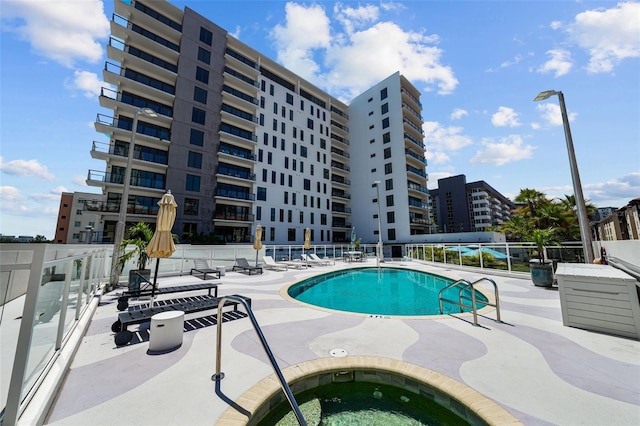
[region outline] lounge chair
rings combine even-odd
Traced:
[[[142,309],[134,310],[123,312],[118,315],[118,320],[112,324],[111,330],[116,333],[114,338],[116,346],[122,346],[127,344],[133,339],[133,333],[127,329],[127,325],[140,324],[151,320],[153,315],[164,312],[173,311],[183,311],[185,314],[209,310],[217,309],[221,298],[210,296],[203,296],[198,298],[179,299],[174,303],[167,302],[159,306],[155,306]],[[224,306],[233,306],[236,312],[239,302],[231,300],[227,300]],[[239,296],[246,300],[249,305],[251,305],[251,299],[243,296]]]
[[[250,276],[253,272],[254,272],[262,274],[263,270],[261,266],[251,266],[248,262],[246,258],[236,258],[236,264],[233,266],[232,271],[247,271]]]
[[[322,262],[326,265],[335,265],[335,261],[331,259],[324,257],[326,258],[321,258],[316,254],[309,254],[309,257],[313,260],[317,262]]]
[[[317,260],[315,260],[310,257],[310,255],[305,254],[301,254],[302,262],[312,265],[324,266],[328,265],[327,261],[321,260],[323,259]]]
[[[202,274],[202,279],[205,280],[207,279],[207,275],[210,274],[217,275],[216,278],[220,279],[221,273],[219,270],[212,268],[209,266],[207,261],[203,259],[194,259],[194,268],[191,268],[190,275],[194,275],[194,271],[198,274]]]
[[[263,267],[266,269],[277,271],[288,270],[288,265],[285,263],[279,263],[274,260],[273,257],[269,256],[265,256],[263,257],[264,263]]]

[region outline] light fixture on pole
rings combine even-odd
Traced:
[[[383,244],[382,246],[381,222],[380,193],[379,186],[381,182],[376,180],[374,183],[376,187],[377,197],[377,205],[378,227],[378,243],[376,261],[377,261],[377,265],[379,268],[381,260]]]
[[[111,267],[110,284],[111,288],[117,286],[119,281],[119,269],[117,263],[120,253],[120,246],[124,238],[130,183],[132,172],[132,163],[133,159],[136,133],[138,121],[138,116],[142,114],[149,117],[157,117],[157,114],[151,108],[137,109],[133,118],[130,141],[128,151],[127,162],[123,184],[123,192],[120,202],[119,215],[115,231],[113,253]]]
[[[545,100],[552,96],[557,95],[559,99],[569,160],[576,204],[577,214],[585,259],[585,263],[592,263],[594,259],[594,255],[590,227],[577,164],[572,139],[566,107],[563,93],[560,91],[551,90],[542,92],[535,97],[533,101],[540,101]]]

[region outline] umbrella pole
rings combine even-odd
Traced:
[[[155,294],[156,288],[157,278],[159,267],[159,258],[157,258],[156,263],[154,278],[152,287],[151,302],[150,306],[153,307]]]

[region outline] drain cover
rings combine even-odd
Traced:
[[[345,349],[333,349],[329,351],[330,356],[335,357],[345,357],[349,354],[348,353]]]

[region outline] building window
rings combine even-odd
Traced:
[[[381,106],[381,114],[385,114],[388,113],[389,109],[388,103],[386,103]]]
[[[383,129],[388,128],[390,124],[389,123],[389,118],[387,117],[382,120],[382,127]]]
[[[387,223],[395,223],[395,215],[393,211],[389,211],[391,212],[387,212]]]
[[[321,214],[320,219],[321,225],[327,225],[327,215],[325,214]]]
[[[389,132],[383,134],[383,144],[389,143],[391,141],[390,134]]]
[[[190,134],[190,144],[191,144],[199,146],[203,146],[204,132],[195,129],[191,129]]]
[[[388,240],[395,240],[396,238],[396,234],[395,229],[391,228],[387,230],[388,236]]]
[[[385,174],[391,174],[392,172],[392,163],[386,163],[385,166]]]
[[[303,184],[304,190],[309,191],[310,189],[310,179],[304,179]],[[305,205],[306,207],[306,202]]]
[[[200,182],[201,178],[202,177],[188,174],[186,176],[186,184],[185,189],[188,191],[199,192],[200,190]]]
[[[192,121],[199,124],[204,125],[205,123],[205,111],[201,109],[194,107],[193,106],[192,113]]]
[[[265,117],[264,114],[260,113],[259,118],[259,124],[260,126],[264,126],[264,121]]]
[[[197,168],[197,169],[201,169],[202,165],[202,154],[200,153],[189,151],[188,156],[188,167]]]
[[[393,195],[387,195],[386,198],[386,206],[389,207],[394,206],[394,199]]]
[[[300,149],[300,153],[301,157],[307,157],[307,147],[303,146],[301,146]]]
[[[257,200],[266,201],[267,199],[267,189],[263,187],[258,187],[257,190]]]
[[[274,85],[272,84],[270,84],[270,88],[269,92],[272,97],[274,94]]]
[[[184,215],[186,215],[197,216],[198,214],[199,200],[195,199],[185,198],[184,201]]]
[[[262,207],[261,206],[257,206],[256,209],[256,220],[261,220]],[[264,234],[263,237],[264,239]]]
[[[391,157],[391,148],[389,147],[384,149],[384,159],[387,159]]]
[[[391,179],[386,179],[385,182],[385,189],[388,190],[392,190],[393,188],[393,180]]]
[[[197,56],[198,60],[207,64],[210,64],[211,54],[208,50],[199,47]]]
[[[312,119],[308,118],[307,123],[308,130],[309,129],[314,129],[314,123]]]
[[[198,66],[196,69],[196,80],[197,80],[206,84],[208,84],[209,80],[209,71]]]
[[[201,26],[200,33],[200,41],[210,46],[212,45],[212,38],[213,36],[212,32],[202,27]]]
[[[292,242],[295,241],[296,241],[296,229],[294,228],[288,228],[288,241]]]
[[[199,103],[206,104],[207,102],[207,94],[208,94],[207,90],[201,88],[196,86],[195,88],[194,86],[194,101],[201,102]]]
[[[275,208],[271,208],[270,211],[270,218],[271,222],[275,222],[276,220],[276,210]]]
[[[383,100],[387,98],[388,97],[388,93],[387,88],[383,88],[380,93],[381,95],[381,100]]]
[[[292,105],[293,105],[294,99],[292,94],[291,93],[287,93],[286,96],[286,103]]]

